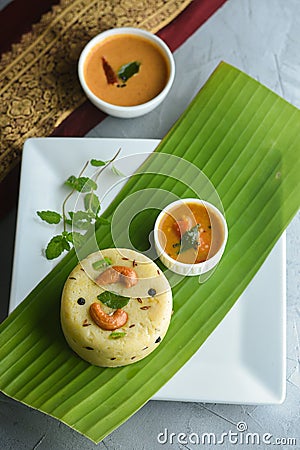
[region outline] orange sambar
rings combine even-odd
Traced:
[[[172,258],[180,262],[188,264],[194,264],[202,262],[215,255],[222,244],[223,235],[222,226],[219,220],[214,213],[203,205],[191,202],[187,203],[183,203],[176,206],[164,214],[158,226],[160,242],[166,253]],[[184,233],[190,233],[193,228],[195,231],[195,245],[191,246],[187,249],[183,249]]]
[[[167,83],[170,72],[168,61],[160,49],[155,43],[137,35],[123,34],[108,37],[98,44],[93,47],[87,57],[84,68],[84,77],[87,84],[91,91],[99,98],[111,104],[122,106],[133,106],[145,103],[157,96],[163,90]],[[122,66],[134,62],[140,63],[139,71],[126,81],[125,86],[121,79],[119,83],[108,83],[106,75],[103,66],[102,58],[104,58],[116,74]]]

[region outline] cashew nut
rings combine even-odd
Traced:
[[[90,313],[91,317],[96,324],[102,329],[107,330],[114,330],[119,328],[125,325],[128,319],[128,314],[124,310],[120,309],[115,310],[112,315],[106,314],[101,307],[100,303],[96,302],[90,305]]]
[[[137,274],[136,274],[135,270],[130,267],[124,266],[112,266],[107,269],[98,276],[96,280],[95,280],[97,284],[103,285],[112,284],[118,282],[122,282],[128,288],[133,286],[137,284],[138,280]]]

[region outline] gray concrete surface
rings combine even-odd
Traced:
[[[192,434],[215,433],[220,442],[222,433],[236,432],[236,424],[242,421],[246,423],[250,432],[259,434],[260,438],[267,432],[275,438],[284,438],[275,447],[285,449],[300,448],[300,347],[299,343],[300,323],[299,291],[300,273],[300,215],[298,214],[287,228],[287,396],[283,404],[268,406],[211,404],[151,401],[98,445],[93,443],[56,420],[0,395],[0,450],[25,450],[29,449],[50,450],[104,449],[115,450],[154,450],[163,448],[180,450],[197,448],[248,449],[266,449],[271,447],[266,443],[256,445],[230,442],[228,438],[216,445],[194,445],[178,433]],[[230,0],[219,10],[175,53],[177,70],[176,81],[168,100],[158,109],[146,116],[138,119],[125,121],[108,118],[87,135],[91,137],[138,137],[161,138],[180,115],[221,59],[235,65],[263,83],[296,106],[300,108],[300,0]],[[2,297],[0,306],[4,312],[8,301],[9,281],[14,234],[15,216],[14,211],[0,223],[1,248],[0,257]],[[159,443],[157,438],[166,428],[169,434],[168,444]],[[297,444],[287,442],[288,437],[297,439]],[[171,444],[170,433],[176,434]],[[1,8],[9,1],[0,1]],[[164,438],[160,436],[161,443]]]

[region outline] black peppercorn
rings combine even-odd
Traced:
[[[85,303],[85,299],[81,297],[77,300],[77,303],[80,305],[84,305]]]
[[[149,296],[154,297],[156,294],[156,290],[152,288],[151,287],[148,291]]]

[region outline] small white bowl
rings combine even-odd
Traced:
[[[154,240],[156,251],[161,261],[167,268],[176,273],[185,276],[196,276],[208,272],[216,266],[222,257],[227,242],[228,234],[228,229],[226,221],[222,213],[215,206],[208,202],[193,198],[187,198],[178,200],[171,203],[161,211],[156,220],[154,228]],[[207,208],[208,214],[210,211],[218,218],[223,229],[223,239],[219,251],[205,261],[200,263],[190,264],[177,261],[170,257],[165,251],[161,244],[159,237],[159,224],[165,214],[167,213],[176,206],[182,205],[182,203],[194,203],[203,205]]]
[[[170,90],[174,80],[175,74],[175,64],[173,56],[170,50],[163,40],[157,36],[147,31],[141,29],[129,27],[123,27],[121,28],[115,28],[103,32],[94,37],[84,48],[80,56],[78,64],[78,74],[81,85],[85,93],[91,102],[102,111],[109,115],[121,118],[134,118],[148,113],[158,106],[166,97]],[[169,66],[169,78],[163,90],[154,98],[147,102],[136,106],[118,106],[104,101],[93,93],[89,88],[85,80],[84,73],[84,68],[86,57],[94,46],[111,36],[120,35],[123,34],[129,34],[136,35],[155,43],[161,50],[167,59]]]

